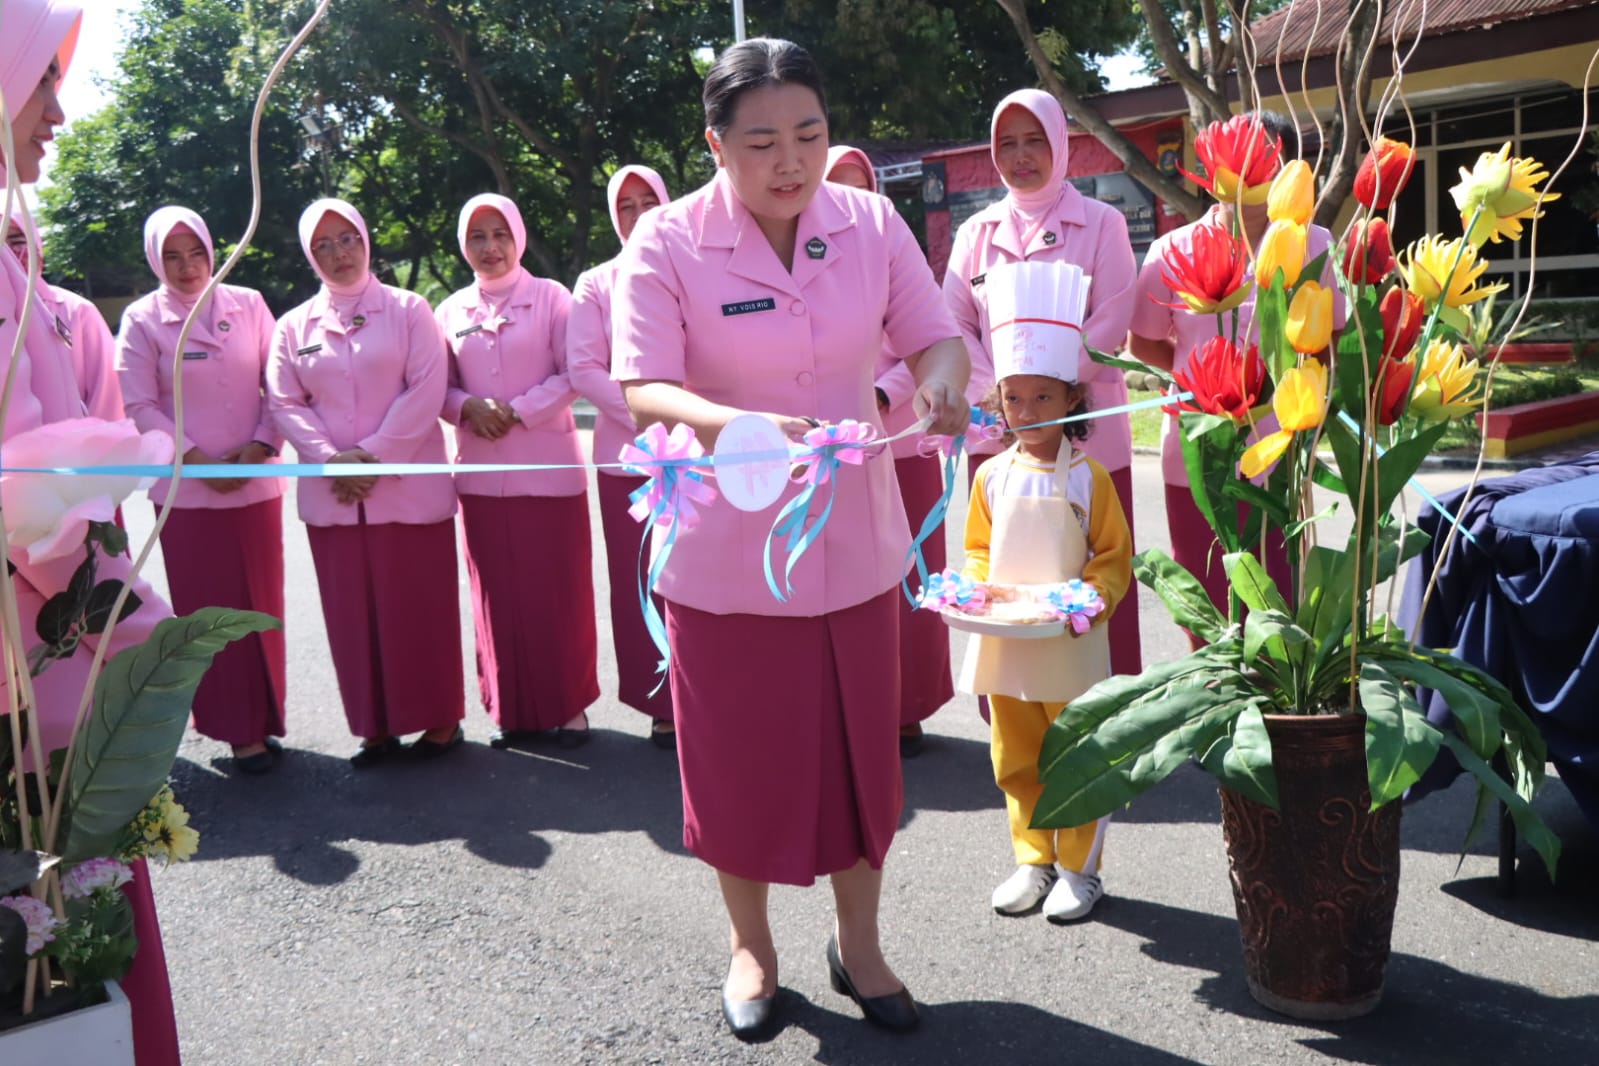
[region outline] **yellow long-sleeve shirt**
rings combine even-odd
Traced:
[[[1109,473],[1096,461],[1075,449],[1067,479],[1067,498],[1085,532],[1089,553],[1080,579],[1094,587],[1105,602],[1105,610],[1094,620],[1096,625],[1106,623],[1131,585],[1132,536]],[[964,534],[965,560],[962,573],[976,581],[988,580],[993,529],[994,490],[989,481],[993,471],[1007,460],[1000,455],[979,468],[973,485]],[[1017,450],[1014,473],[1008,480],[1007,491],[1014,495],[1047,497],[1054,494],[1054,462],[1045,463]]]

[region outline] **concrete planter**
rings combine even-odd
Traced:
[[[106,983],[107,1001],[96,1005],[54,1016],[0,1033],[0,1063],[12,1066],[135,1066],[129,1002],[117,982]]]
[[[1488,458],[1504,458],[1599,432],[1599,390],[1498,409],[1477,415],[1479,429],[1485,440],[1485,453]]]

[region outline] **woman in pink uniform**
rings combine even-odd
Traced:
[[[350,762],[359,769],[376,765],[401,752],[400,735],[421,732],[409,751],[422,758],[442,755],[461,743],[464,696],[454,524],[456,493],[449,477],[438,475],[361,476],[360,464],[446,462],[440,418],[447,391],[448,361],[442,333],[425,300],[413,293],[381,284],[369,271],[369,236],[362,216],[345,201],[323,198],[306,209],[299,223],[300,245],[324,285],[315,297],[284,315],[277,325],[268,370],[269,401],[278,426],[304,462],[352,465],[349,477],[303,479],[297,491],[300,518],[306,523],[338,683],[351,731],[363,741]]]
[[[954,697],[949,630],[934,612],[914,610],[902,597],[900,605],[900,645],[901,691],[899,748],[903,757],[918,755],[923,743],[923,722]],[[891,444],[897,482],[911,530],[917,531],[943,493],[942,462],[935,456],[924,456],[918,449],[921,437],[915,436]],[[885,348],[877,363],[874,393],[886,435],[896,435],[914,424],[920,417],[911,401],[917,388],[909,367]],[[877,177],[868,157],[858,148],[836,144],[828,150],[827,181],[877,193]],[[947,567],[947,547],[943,523],[923,543],[923,556],[930,573],[940,572]]]
[[[37,180],[46,145],[65,119],[56,94],[74,50],[82,17],[80,5],[69,0],[0,0],[0,87],[14,135],[15,159],[8,159],[0,146],[0,189],[12,180],[29,186]],[[0,255],[0,377],[16,370],[3,430],[8,437],[51,423],[86,417],[71,353],[42,304],[35,302],[14,369],[11,364],[21,314],[28,298],[27,274],[12,255]],[[180,1066],[177,1031],[160,930],[147,865],[141,860],[134,864],[134,880],[123,889],[131,899],[138,950],[122,986],[130,1001],[135,1058],[139,1066]],[[52,749],[66,746],[98,638],[87,637],[70,658],[56,661],[35,680],[38,719],[45,747]],[[10,560],[23,634],[34,633],[38,612],[50,597],[64,591],[84,556],[80,551],[42,563],[31,563],[22,551]],[[114,629],[109,655],[145,640],[159,621],[172,616],[169,607],[141,580],[133,585],[142,605]],[[130,569],[128,558],[99,555],[100,579],[126,579]],[[0,680],[0,720],[10,702]]]
[[[831,519],[792,572],[792,596],[776,600],[763,577],[762,553],[775,510],[745,515],[723,501],[706,508],[697,526],[681,532],[656,589],[665,598],[687,847],[716,870],[731,926],[732,955],[722,998],[724,1017],[735,1034],[749,1040],[772,1032],[779,971],[766,909],[770,882],[804,885],[830,875],[838,920],[825,952],[834,988],[856,1000],[870,1022],[901,1031],[917,1025],[915,1002],[883,958],[877,926],[882,869],[900,813],[898,602],[910,535],[886,450],[857,465],[843,465],[836,476]],[[873,392],[874,370],[885,343],[909,360],[936,433],[961,432],[967,420],[965,351],[914,238],[887,200],[824,182],[827,143],[826,109],[818,71],[808,52],[786,41],[753,39],[724,51],[705,80],[706,136],[719,170],[710,184],[645,216],[623,253],[614,285],[614,373],[639,424],[687,424],[709,448],[729,419],[759,411],[795,441],[818,421],[859,420],[881,427]]]
[[[1169,371],[1182,371],[1196,348],[1218,334],[1217,315],[1198,315],[1184,308],[1164,280],[1173,250],[1191,256],[1195,231],[1202,226],[1215,226],[1231,232],[1237,221],[1251,248],[1257,247],[1269,224],[1266,205],[1243,205],[1240,211],[1229,203],[1216,203],[1197,221],[1163,235],[1150,246],[1140,271],[1127,343],[1130,354],[1148,364]],[[1175,417],[1165,420],[1162,436],[1162,466],[1168,522],[1173,558],[1200,579],[1219,611],[1227,612],[1227,582],[1216,536],[1192,498]],[[1270,112],[1258,112],[1263,138],[1278,146],[1282,162],[1299,156],[1298,131],[1286,117]],[[1290,578],[1285,548],[1278,532],[1268,541],[1267,570],[1283,589]],[[1343,328],[1347,304],[1336,283],[1334,266],[1329,255],[1319,281],[1334,292],[1334,329]],[[1258,327],[1254,320],[1253,289],[1237,310],[1241,338],[1258,343]],[[1306,243],[1306,264],[1330,248],[1333,235],[1322,226],[1311,224]],[[1275,416],[1269,416],[1271,424],[1256,431],[1269,434],[1275,427]],[[1203,643],[1190,634],[1190,643],[1197,648]]]
[[[51,312],[52,325],[70,349],[79,391],[90,416],[106,420],[119,420],[125,415],[114,362],[114,339],[100,310],[89,300],[70,290],[46,283],[41,276],[37,290],[44,306]],[[10,218],[6,233],[6,243],[26,271],[29,263],[29,247],[19,206]],[[45,267],[41,257],[41,275]]]
[[[176,370],[182,368],[185,418],[180,447],[188,464],[275,462],[282,440],[267,409],[263,383],[275,322],[261,295],[254,290],[221,284],[192,327],[179,359],[177,350],[182,328],[214,272],[214,249],[206,223],[192,210],[169,205],[154,212],[145,222],[145,254],[160,286],[125,309],[115,360],[128,413],[142,431],[160,430],[176,438],[174,389]],[[284,617],[284,572],[281,517],[284,482],[279,478],[184,480],[160,537],[174,609],[183,615],[208,605],[253,610]],[[285,728],[286,648],[282,629],[244,637],[219,653],[196,693],[192,711],[198,732],[231,745],[236,768],[249,774],[270,771]],[[169,480],[153,485],[149,496],[158,509],[173,494]]]
[[[639,603],[638,590],[648,571],[648,555],[640,552],[642,529],[628,513],[631,493],[645,481],[615,466],[620,450],[639,433],[618,384],[611,377],[611,293],[618,261],[614,258],[583,273],[577,280],[567,330],[567,366],[571,386],[592,403],[599,413],[593,431],[592,461],[600,467],[598,481],[600,519],[606,547],[612,638],[619,679],[619,701],[651,717],[651,739],[659,748],[675,748],[670,688],[656,670],[660,656],[649,635]],[[670,200],[664,181],[652,168],[630,164],[615,172],[607,186],[611,220],[624,246],[642,214]]]
[[[1058,101],[1049,93],[1027,88],[1008,95],[994,109],[991,126],[991,154],[1008,196],[968,219],[957,232],[942,287],[967,343],[973,369],[967,396],[975,403],[982,401],[995,384],[984,279],[987,271],[1000,263],[1059,260],[1079,266],[1092,280],[1082,331],[1084,344],[1108,353],[1122,345],[1132,312],[1137,266],[1123,215],[1111,206],[1085,197],[1065,179],[1068,161],[1068,120]],[[1095,418],[1083,450],[1108,470],[1130,527],[1133,523],[1131,424],[1126,414]],[[1134,675],[1142,670],[1136,594],[1126,597],[1110,622],[1112,671]],[[1089,361],[1084,353],[1081,383],[1087,386],[1088,410],[1102,411],[1126,404],[1128,395],[1123,372]],[[971,449],[984,456],[1003,450],[999,441]],[[975,477],[976,455],[968,473]]]
[[[498,727],[489,743],[499,749],[547,735],[570,747],[589,739],[585,708],[599,696],[586,473],[570,404],[576,395],[566,375],[567,322],[571,296],[559,282],[533,276],[520,264],[527,236],[517,205],[504,196],[485,194],[470,199],[459,215],[458,242],[477,280],[445,300],[435,313],[449,350],[449,384],[443,416],[460,427],[457,437],[459,463],[564,464],[565,470],[456,474],[473,602],[478,678],[483,705]]]

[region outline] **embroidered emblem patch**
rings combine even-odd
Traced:
[[[806,243],[805,248],[808,255],[811,259],[819,260],[825,257],[827,250],[827,245],[819,238],[813,237]]]
[[[231,330],[231,322],[224,320],[217,323],[217,328],[222,332],[227,332]]]
[[[352,326],[355,328],[359,328],[365,325],[367,320],[365,316],[357,314],[352,321]]]
[[[1043,243],[1046,245],[1053,245],[1058,239],[1056,234],[1052,231],[1045,231],[1042,236]]]

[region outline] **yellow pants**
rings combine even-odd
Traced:
[[[1038,759],[1046,731],[1066,704],[1033,702],[1000,695],[990,695],[991,753],[996,783],[1004,791],[1012,841],[1018,865],[1058,863],[1065,868],[1082,874],[1097,874],[1107,818],[1088,825],[1058,830],[1033,829],[1029,826],[1043,789],[1038,776]]]

